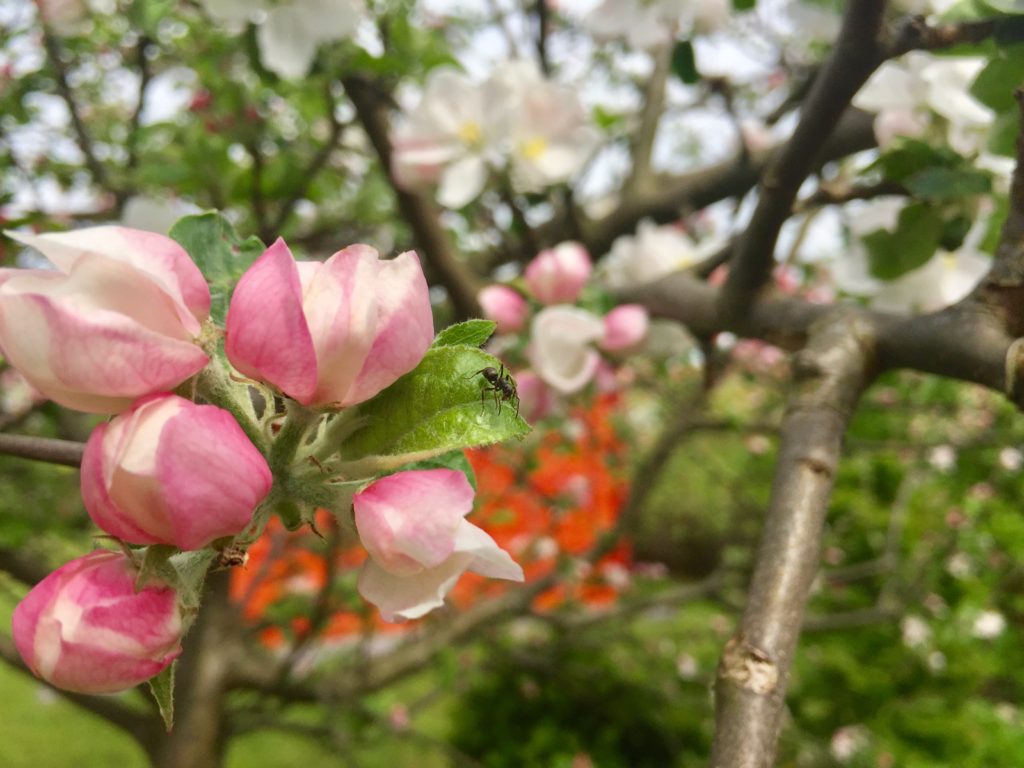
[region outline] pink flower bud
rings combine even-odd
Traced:
[[[483,313],[486,318],[497,323],[497,332],[502,333],[515,333],[523,328],[528,312],[528,307],[526,301],[517,291],[502,285],[490,285],[481,290],[477,296]]]
[[[379,608],[385,620],[417,618],[442,605],[445,596],[466,569],[489,577],[523,581],[522,569],[486,532],[462,519],[472,510],[474,492],[463,473],[446,469],[403,471],[379,479],[354,496],[353,505],[358,534],[370,555],[359,577],[358,588],[361,595]]]
[[[42,236],[7,232],[10,237],[40,251],[58,268],[54,270],[0,269],[0,347],[10,362],[44,395],[66,406],[89,412],[108,413],[121,411],[140,396],[172,389],[204,368],[209,358],[195,342],[210,308],[210,293],[202,274],[179,245],[163,235],[115,226],[104,226]]]
[[[80,693],[111,693],[130,688],[157,675],[181,653],[182,622],[175,590],[166,584],[152,581],[136,592],[137,569],[124,553],[99,550],[69,562],[40,581],[15,608],[12,623],[14,642],[22,658],[35,675],[59,688]]]
[[[604,331],[601,346],[605,349],[611,351],[627,349],[635,346],[646,337],[649,326],[649,316],[647,311],[643,306],[636,304],[626,304],[618,306],[603,317]]]
[[[324,262],[296,262],[284,241],[279,238],[242,276],[231,299],[226,324],[225,352],[234,366],[245,375],[271,384],[303,405],[354,405],[370,398],[418,365],[433,339],[433,323],[426,281],[415,253],[407,252],[392,260],[380,260],[375,249],[365,245],[351,245]]]
[[[526,268],[524,277],[530,293],[543,304],[574,303],[578,297],[592,270],[591,260],[586,250],[581,244],[574,242],[565,242],[553,248],[542,251],[534,258]]]
[[[556,390],[564,394],[572,394],[582,389],[594,377],[600,358],[592,345],[604,337],[604,326],[600,318],[590,312],[571,306],[555,306],[546,308],[534,317],[531,327],[531,341],[529,356],[534,369],[543,381]]]
[[[96,525],[113,536],[133,544],[169,544],[184,550],[201,549],[217,538],[237,535],[249,524],[254,509],[268,493],[273,482],[270,470],[261,453],[252,445],[229,412],[211,405],[198,405],[174,395],[162,395],[140,400],[128,411],[95,428],[84,450],[81,472],[81,491],[86,508]]]
[[[544,382],[533,372],[528,370],[517,373],[515,377],[520,405],[520,412],[523,418],[529,422],[536,421],[545,417],[553,408],[553,398],[550,390]]]

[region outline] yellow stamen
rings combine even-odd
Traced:
[[[548,145],[546,140],[542,137],[537,136],[525,141],[520,144],[520,153],[525,159],[533,161],[537,159],[546,152]]]

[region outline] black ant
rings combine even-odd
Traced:
[[[487,393],[493,393],[496,406],[500,412],[501,403],[514,401],[516,416],[519,416],[520,401],[515,380],[502,364],[499,371],[491,367],[486,367],[468,375],[471,376],[482,375],[489,385],[481,390],[481,402],[483,407]]]

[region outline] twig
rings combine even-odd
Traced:
[[[437,273],[448,292],[458,320],[481,316],[481,312],[476,297],[479,287],[478,278],[457,258],[450,240],[440,224],[440,212],[431,200],[421,193],[415,193],[400,189],[389,174],[401,213],[411,228],[427,262]],[[358,117],[375,149],[383,168],[390,169],[392,152],[388,131],[386,98],[377,92],[374,83],[360,77],[350,76],[341,81],[355,107]]]
[[[74,441],[19,435],[0,434],[0,454],[8,455],[78,468],[81,462],[81,457],[84,450],[84,444]]]
[[[551,68],[548,54],[547,45],[550,32],[550,12],[548,6],[549,0],[535,0],[535,4],[537,20],[537,32],[536,45],[539,63],[542,73],[546,76],[551,75]]]
[[[782,428],[779,456],[770,501],[741,626],[725,648],[718,670],[716,689],[716,731],[710,763],[717,768],[771,768],[784,709],[784,699],[790,669],[809,592],[818,568],[822,529],[847,423],[861,394],[870,381],[873,352],[872,331],[855,317],[841,317],[815,330],[806,348],[795,358],[796,380]]]
[[[671,44],[665,44],[653,52],[654,68],[644,87],[644,96],[640,114],[640,124],[630,138],[630,152],[632,168],[622,190],[623,197],[628,197],[637,189],[650,182],[651,155],[659,124],[665,105],[666,85],[671,66],[673,48]]]
[[[802,109],[800,122],[790,139],[768,165],[762,177],[758,203],[750,222],[737,244],[729,275],[720,299],[722,314],[738,322],[744,317],[754,297],[769,280],[774,263],[774,250],[780,229],[789,216],[799,187],[818,161],[826,141],[835,128],[855,93],[884,59],[879,37],[885,0],[851,0],[847,7],[840,35],[833,52],[822,68]]]
[[[129,120],[129,131],[127,139],[127,169],[136,169],[139,160],[138,153],[138,136],[141,123],[141,118],[145,105],[145,96],[152,74],[146,52],[147,48],[152,42],[147,35],[143,34],[139,37],[136,47],[136,56],[140,77],[136,105]]]

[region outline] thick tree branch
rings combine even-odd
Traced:
[[[792,136],[779,153],[772,158],[761,179],[758,203],[751,220],[738,242],[721,300],[724,315],[738,319],[742,318],[756,295],[769,280],[774,264],[774,248],[783,223],[790,216],[796,195],[802,183],[820,160],[823,148],[856,92],[884,58],[879,38],[885,0],[851,0],[847,7],[840,35],[832,54],[821,69],[802,108],[802,117]]]
[[[74,467],[80,466],[84,444],[72,441],[30,436],[0,434],[0,453],[17,457]]]
[[[478,279],[456,256],[449,238],[440,224],[440,211],[432,201],[422,194],[406,191],[393,184],[400,211],[414,233],[417,243],[430,267],[436,272],[449,294],[458,319],[481,316],[481,312],[476,297],[479,288]],[[376,91],[373,84],[359,77],[352,76],[342,79],[343,86],[355,106],[358,117],[374,147],[383,168],[390,172],[392,150],[389,138],[387,110],[385,102]]]
[[[710,764],[716,768],[771,768],[784,709],[786,686],[810,588],[818,568],[822,529],[846,427],[860,396],[872,377],[874,346],[871,329],[853,314],[838,317],[814,329],[806,348],[795,357],[796,376],[782,430],[778,462],[769,505],[741,627],[726,646],[719,667],[716,688],[716,732]]]

